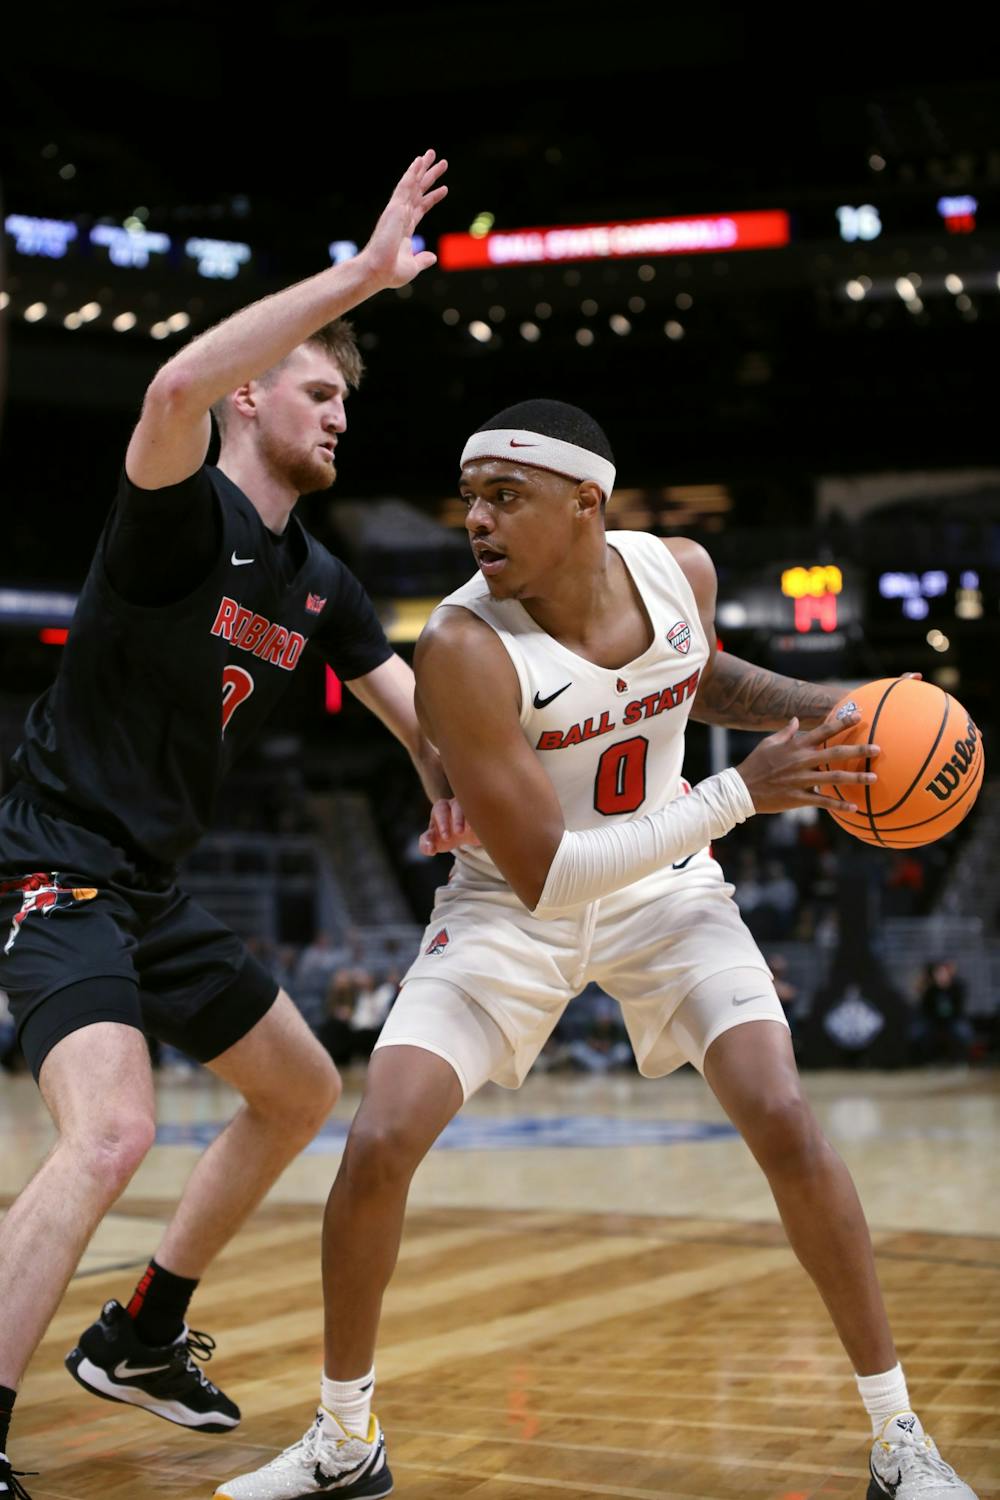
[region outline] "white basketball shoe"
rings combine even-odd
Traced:
[[[215,1492],[215,1500],[301,1500],[316,1495],[335,1495],[340,1500],[370,1500],[390,1494],[393,1488],[393,1479],[386,1460],[385,1440],[376,1417],[371,1416],[366,1437],[347,1431],[332,1414],[321,1407],[312,1425],[302,1438],[261,1468],[223,1483]]]
[[[941,1457],[932,1438],[925,1433],[919,1420],[913,1412],[905,1412],[889,1418],[873,1446],[870,1461],[871,1480],[866,1500],[882,1500],[885,1496],[895,1500],[978,1500],[973,1491]]]

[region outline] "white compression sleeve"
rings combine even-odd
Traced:
[[[734,768],[729,768],[695,785],[690,794],[678,796],[664,808],[633,820],[625,820],[602,828],[564,832],[533,914],[543,919],[555,917],[567,909],[606,896],[671,863],[695,853],[753,815],[756,810],[742,778]]]

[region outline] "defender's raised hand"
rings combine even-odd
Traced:
[[[879,756],[879,747],[871,744],[827,745],[826,741],[860,721],[860,714],[852,713],[837,719],[828,719],[816,728],[803,732],[798,732],[798,720],[794,718],[783,729],[761,741],[742,764],[737,767],[758,812],[773,813],[809,805],[844,811],[845,802],[820,792],[819,786],[866,784],[878,780],[874,772],[842,769],[843,763]]]
[[[368,242],[359,256],[373,277],[387,288],[405,286],[422,271],[434,265],[438,257],[429,251],[413,252],[411,237],[425,214],[447,195],[448,187],[438,182],[447,168],[446,159],[437,160],[433,149],[415,159],[401,179],[382,213]]]
[[[449,852],[463,846],[468,847],[478,846],[480,841],[466,820],[460,804],[456,798],[436,800],[431,810],[428,828],[420,837],[419,844],[420,852],[426,856]]]

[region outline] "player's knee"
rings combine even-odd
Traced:
[[[286,1137],[306,1143],[317,1134],[338,1102],[342,1089],[342,1081],[339,1073],[326,1052],[317,1047],[289,1079],[270,1077],[255,1088],[246,1088],[243,1093],[248,1106],[255,1114],[280,1127]]]
[[[297,1140],[305,1145],[322,1129],[340,1097],[343,1086],[333,1062],[325,1058],[316,1062],[306,1075],[298,1078],[293,1092],[282,1089],[262,1095],[248,1095],[247,1104],[259,1115],[263,1115],[282,1128],[282,1132],[288,1139]]]
[[[301,1132],[311,1139],[324,1124],[339,1100],[342,1090],[341,1076],[328,1054],[317,1046],[316,1055],[310,1058],[309,1067],[297,1077],[294,1092],[285,1098],[285,1105]]]
[[[343,1086],[342,1078],[337,1068],[328,1056],[323,1065],[322,1078],[318,1081],[316,1103],[321,1108],[324,1120],[332,1112],[341,1097]]]
[[[343,1169],[352,1192],[369,1194],[396,1187],[409,1181],[423,1154],[406,1122],[385,1116],[359,1116],[353,1124],[345,1149]]]
[[[755,1122],[750,1143],[757,1159],[767,1173],[796,1174],[810,1170],[821,1154],[825,1143],[809,1104],[799,1091],[792,1091],[764,1101]]]
[[[342,1080],[338,1070],[326,1053],[311,1071],[305,1096],[298,1101],[298,1110],[301,1127],[307,1134],[307,1139],[312,1139],[326,1121],[338,1102],[342,1092]]]
[[[156,1128],[152,1116],[143,1110],[120,1108],[97,1113],[88,1124],[87,1131],[66,1143],[72,1151],[82,1172],[101,1187],[108,1196],[115,1197],[124,1189],[154,1143]]]

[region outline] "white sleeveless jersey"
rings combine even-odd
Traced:
[[[685,724],[710,651],[691,586],[664,541],[642,532],[623,530],[608,533],[607,542],[619,553],[637,587],[652,626],[652,639],[644,654],[620,668],[601,667],[576,654],[545,632],[517,600],[494,600],[481,573],[441,602],[440,608],[456,605],[470,610],[494,630],[509,655],[520,684],[522,730],[557,791],[568,831],[603,826],[607,821],[644,815],[662,808],[684,789],[681,777]],[[500,874],[483,850],[459,852],[459,862]]]

